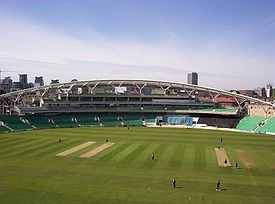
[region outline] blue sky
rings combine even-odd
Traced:
[[[50,0],[16,0],[0,0],[0,30],[5,33],[0,39],[0,65],[1,69],[28,73],[32,75],[44,75],[47,81],[53,78],[58,78],[65,81],[75,78],[86,80],[90,79],[113,78],[117,79],[132,78],[162,80],[185,82],[187,71],[197,71],[200,76],[200,84],[209,86],[227,89],[240,88],[252,88],[275,82],[275,0],[239,0],[225,1],[221,0],[205,1],[190,1],[178,0],[162,1],[153,0],[149,1],[135,0],[122,1],[118,0],[79,1],[63,0],[56,1]],[[15,78],[15,73],[8,73]]]

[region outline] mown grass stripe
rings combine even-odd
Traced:
[[[12,154],[16,154],[17,151],[21,151],[23,149],[28,149],[29,147],[36,146],[38,144],[43,143],[41,142],[46,141],[50,140],[46,138],[44,139],[32,139],[27,142],[19,144],[15,146],[10,147],[10,148],[4,151],[5,155],[2,156],[7,157],[14,155]],[[2,154],[4,152],[1,152],[1,156]]]
[[[185,145],[183,144],[179,144],[175,146],[175,149],[173,154],[169,160],[168,162],[168,166],[171,168],[181,168],[183,159],[184,159]]]
[[[122,151],[120,152],[116,155],[115,156],[112,160],[117,162],[124,159],[126,156],[127,158],[127,155],[134,151],[140,144],[136,143],[132,144],[131,144],[126,148]]]
[[[195,152],[194,165],[194,169],[197,170],[204,170],[206,167],[205,149],[205,145],[197,144],[195,148]]]
[[[8,137],[3,137],[5,138],[0,138],[0,145],[3,144],[7,143],[5,142],[13,141],[17,139],[18,139],[20,138]],[[21,137],[21,139],[22,139],[22,138]]]
[[[159,157],[157,157],[158,161],[157,164],[153,167],[156,168],[168,168],[169,166],[169,161],[171,158],[175,150],[175,144],[167,144],[165,147],[165,148]]]
[[[146,161],[145,159],[144,165],[144,168],[148,169],[152,169],[159,161],[161,157],[165,151],[167,147],[167,144],[159,144],[156,149],[152,150],[152,153],[153,151],[156,157],[156,159],[155,160],[151,160],[151,159],[150,155],[149,157]]]
[[[129,143],[122,143],[118,145],[115,146],[117,146],[116,148],[112,148],[105,154],[99,157],[99,156],[94,157],[96,158],[96,160],[102,161],[106,161],[113,160],[111,159],[117,155],[117,154],[125,149],[129,146]]]
[[[1,147],[0,150],[0,154],[3,154],[8,153],[19,148],[21,148],[33,143],[34,141],[38,141],[37,139],[27,138],[25,140],[21,141],[17,141],[17,142],[10,145],[4,146],[6,147]]]
[[[11,145],[14,145],[21,142],[22,141],[26,140],[30,140],[30,138],[17,138],[15,139],[16,138],[13,139],[8,141],[4,143],[1,143],[0,146],[1,149],[7,147]]]
[[[53,144],[56,144],[56,142],[50,141],[48,142],[46,142],[40,145],[40,144],[34,147],[30,148],[29,148],[26,150],[18,152],[14,155],[12,156],[26,156],[31,155],[31,154],[36,152],[37,151],[45,148]]]
[[[49,156],[56,155],[56,153],[60,151],[60,149],[63,149],[69,146],[69,145],[73,145],[79,143],[79,140],[66,140],[59,143],[57,142],[53,143],[47,147],[39,150],[35,152],[34,152],[30,155],[34,157]]]
[[[134,160],[134,162],[132,162],[131,166],[136,168],[139,167],[143,167],[143,166],[146,161],[151,159],[151,155],[159,145],[160,144],[152,143],[146,143],[145,148],[141,154],[137,156]]]
[[[118,163],[118,166],[126,167],[130,167],[131,166],[131,162],[132,164],[138,156],[139,155],[146,149],[146,144],[142,143],[140,143],[138,147],[130,153],[123,159]]]
[[[21,148],[17,151],[13,151],[12,153],[7,156],[9,157],[13,156],[17,157],[21,157],[27,154],[37,150],[42,149],[45,147],[46,147],[50,144],[56,143],[51,140],[47,140],[43,142],[41,141],[35,145],[29,146],[26,148]]]
[[[186,168],[190,168],[192,169],[194,164],[195,154],[195,145],[193,144],[188,144],[190,143],[186,144],[185,145],[185,154],[184,159],[182,163],[182,167],[186,169]]]

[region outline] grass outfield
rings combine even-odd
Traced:
[[[41,204],[100,203],[104,204],[111,203],[192,203],[196,204],[205,203],[273,203],[275,199],[275,137],[267,136],[257,136],[230,132],[212,131],[207,130],[151,128],[133,128],[129,130],[122,128],[76,128],[74,129],[58,129],[30,131],[7,134],[0,134],[0,203]],[[224,146],[230,161],[233,165],[236,160],[240,161],[241,169],[218,167],[214,148],[218,146],[221,135],[223,138]],[[115,144],[91,158],[80,158],[79,156],[105,143],[106,137]],[[56,154],[89,141],[97,142],[65,157],[57,157]],[[218,178],[221,178],[222,186],[225,190],[220,192],[215,192],[215,186]],[[170,181],[175,176],[179,188],[171,189]],[[151,162],[150,157],[153,151],[158,159]],[[61,136],[62,142],[57,142]]]

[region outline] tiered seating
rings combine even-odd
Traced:
[[[228,113],[226,112],[230,113],[234,113],[238,111],[238,108],[206,108],[202,109],[195,110],[199,112],[201,112],[199,111],[204,112],[209,112],[224,113]]]
[[[238,124],[236,128],[240,130],[250,131],[254,131],[258,126],[261,122],[265,120],[265,118],[261,116],[248,116],[241,119],[241,120]]]
[[[38,128],[45,128],[68,127],[90,126],[92,127],[96,126],[97,127],[101,126],[110,127],[114,127],[121,126],[124,122],[124,125],[129,126],[142,126],[146,122],[151,122],[149,123],[155,122],[155,115],[152,114],[142,115],[138,113],[120,114],[113,114],[107,113],[109,114],[83,113],[63,113],[59,114],[39,114],[22,116],[1,116],[0,121],[3,121],[2,126],[0,123],[0,132],[3,132],[17,130],[24,130]]]
[[[77,127],[79,124],[78,119],[75,115],[69,114],[58,114],[60,115],[55,115],[51,117],[54,122],[55,123],[57,127]]]
[[[239,120],[238,118],[232,118],[216,117],[200,117],[198,121],[198,124],[205,124],[209,126],[221,128],[231,128],[235,127]]]
[[[32,123],[33,128],[51,128],[55,127],[55,124],[54,124],[49,121],[50,119],[49,117],[40,115],[36,115],[34,116],[26,116],[26,118],[30,123],[31,125]]]
[[[113,127],[120,126],[121,124],[121,122],[116,115],[102,115],[100,118],[100,120],[103,125],[104,126],[109,127]]]
[[[258,126],[255,130],[256,132],[261,133],[266,133],[268,132],[273,133],[271,132],[275,133],[275,117],[271,117],[266,119],[265,120],[258,124]]]
[[[147,118],[143,120],[146,122],[144,123],[155,123],[156,121],[156,119],[154,118]]]
[[[14,116],[1,116],[0,119],[0,121],[3,121],[5,125],[6,125],[12,129],[15,130],[25,130],[30,129],[32,128],[30,124],[27,123],[29,122],[22,117]]]
[[[99,123],[95,120],[95,115],[89,114],[79,114],[77,115],[78,121],[79,122],[81,126],[98,126]]]
[[[125,114],[123,117],[123,122],[125,126],[142,126],[143,124],[142,120],[142,116],[139,114],[134,113],[132,114]]]
[[[156,116],[155,114],[145,114],[144,117],[145,122],[148,122],[146,121],[151,122],[155,122]]]
[[[124,122],[126,124],[124,125],[131,126],[142,126],[143,125],[143,121],[141,120],[128,120]]]

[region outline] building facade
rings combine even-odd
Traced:
[[[19,88],[24,89],[28,88],[28,81],[27,74],[20,74],[19,77],[19,81],[21,85],[21,87]]]
[[[39,86],[44,86],[44,83],[43,76],[37,76],[36,78],[35,76],[35,80],[34,83],[36,87]]]
[[[198,85],[198,73],[194,72],[190,73],[188,73],[187,78],[187,83],[190,84],[194,85]]]

